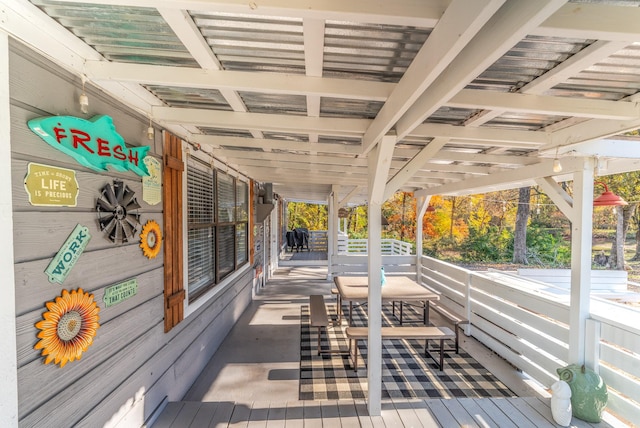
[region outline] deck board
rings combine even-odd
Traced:
[[[286,402],[271,402],[269,406],[267,422],[267,428],[285,428],[286,414],[287,407]]]
[[[302,401],[291,401],[286,403],[285,428],[304,428],[304,419],[303,417],[304,405]]]
[[[450,412],[457,421],[457,426],[462,426],[472,428],[481,428],[475,420],[473,416],[469,414],[459,401],[456,399],[444,399],[440,400],[444,406],[448,408]]]
[[[245,427],[290,428],[350,428],[441,427],[445,428],[461,426],[483,428],[487,427],[522,428],[556,427],[551,414],[548,398],[528,397],[524,398],[513,397],[505,398],[412,399],[383,400],[381,416],[369,416],[366,400],[333,400],[280,402],[256,401],[252,403],[212,402],[169,402],[151,428],[179,428],[190,427],[229,428]],[[575,428],[611,428],[609,423],[592,424],[573,418],[570,427]]]

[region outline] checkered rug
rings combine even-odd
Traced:
[[[503,397],[516,396],[507,387],[463,350],[458,355],[453,351],[445,352],[444,371],[439,371],[434,361],[424,355],[424,340],[385,340],[381,342],[383,347],[382,388],[382,398],[441,398],[464,397]],[[348,355],[330,354],[317,355],[317,328],[311,328],[309,324],[309,307],[303,304],[301,315],[301,342],[300,383],[299,399],[304,400],[345,399],[365,398],[367,389],[367,371],[365,362],[367,358],[367,341],[359,340],[359,351],[358,372],[354,371]],[[331,326],[321,336],[322,349],[347,349],[349,343],[343,331],[347,321],[343,319],[343,327]],[[353,324],[359,326],[366,326],[366,307],[354,307]],[[383,305],[382,326],[398,324],[392,312],[391,305]],[[421,321],[423,314],[410,307],[405,306],[403,318],[405,322]],[[336,320],[335,304],[331,304],[331,299],[326,299],[327,307],[331,317]],[[437,346],[437,342],[431,341],[430,348]]]

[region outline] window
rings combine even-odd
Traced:
[[[188,288],[189,304],[220,282],[230,274],[248,262],[248,184],[220,170],[213,169],[210,165],[191,155],[187,167],[187,179],[188,277]]]

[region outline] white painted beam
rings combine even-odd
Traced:
[[[526,148],[537,147],[550,143],[551,139],[549,134],[539,131],[527,131],[511,130],[492,128],[476,128],[439,124],[428,123],[426,124],[421,124],[411,131],[410,136],[415,137],[447,137],[453,140],[457,139],[482,142],[491,141],[498,146],[511,147],[515,148],[520,147]]]
[[[394,176],[387,184],[384,191],[383,200],[386,200],[390,197],[403,185],[410,179],[411,179],[418,170],[422,169],[427,161],[433,158],[433,157],[449,140],[445,138],[435,138],[423,149],[414,157],[398,172]]]
[[[368,198],[370,203],[374,202],[381,205],[384,201],[384,192],[396,142],[396,136],[391,134],[384,136],[378,144],[374,152],[368,157],[368,169],[369,181]]]
[[[245,0],[162,0],[162,8],[169,9],[192,10],[205,12],[228,13],[238,13],[257,16],[276,16],[296,18],[307,18],[368,23],[423,27],[429,28],[435,25],[444,12],[447,2],[437,1],[424,3],[413,0],[394,0],[394,2],[373,2],[366,0],[306,0],[302,1],[280,0],[272,0],[252,3]],[[90,0],[93,4],[116,5],[156,8],[158,4],[158,0]],[[66,3],[86,3],[86,0],[60,0]]]
[[[213,147],[218,148],[222,146],[227,147],[250,148],[259,148],[270,151],[277,150],[324,153],[329,154],[339,154],[356,155],[360,153],[360,146],[331,143],[312,143],[296,141],[268,139],[261,139],[241,137],[225,136],[216,136],[201,134],[196,134],[191,137],[190,141],[196,143]]]
[[[446,102],[450,99],[524,37],[533,28],[537,26],[557,10],[567,0],[539,0],[534,2],[527,0],[514,0],[506,3],[492,17],[476,36],[450,64],[446,69],[397,122],[396,127],[398,138],[402,139]]]
[[[210,70],[193,68],[164,66],[100,61],[88,61],[85,67],[87,76],[94,80],[112,80],[124,82],[132,82],[150,85],[175,86],[180,87],[259,92],[271,94],[299,95],[338,98],[349,98],[362,100],[385,101],[395,86],[393,83],[364,81],[360,80],[331,78],[267,72],[251,72],[220,70]]]
[[[216,127],[226,129],[240,129],[264,131],[286,131],[296,133],[316,132],[325,135],[345,136],[346,137],[361,136],[370,122],[368,119],[327,118],[297,117],[286,115],[216,111],[186,108],[158,107],[153,107],[152,114],[156,121],[172,124],[186,124],[209,127]]]
[[[599,119],[628,120],[640,118],[640,104],[631,102],[588,99],[584,99],[516,93],[510,93],[482,90],[464,89],[457,94],[444,104],[452,107],[472,109],[496,109],[519,113],[526,113],[548,115],[583,117]]]
[[[573,200],[569,194],[554,180],[550,177],[542,177],[535,180],[535,181],[567,218],[572,222],[576,219],[576,214],[574,209]]]
[[[440,74],[504,2],[504,0],[478,0],[471,2],[464,0],[453,0],[419,51],[389,98],[380,111],[363,137],[363,153],[367,153],[391,128],[402,115]]]
[[[471,194],[481,192],[488,192],[494,189],[498,189],[522,187],[521,183],[530,182],[539,177],[558,175],[553,172],[553,160],[545,160],[538,163],[511,170],[498,172],[480,177],[474,177],[468,180],[446,184],[428,189],[433,194]],[[562,162],[563,166],[563,173],[568,173],[582,169],[584,161],[583,158],[563,158]]]

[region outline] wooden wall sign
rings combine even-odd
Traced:
[[[56,116],[36,118],[28,121],[29,128],[51,146],[72,157],[83,166],[99,172],[105,172],[110,165],[115,170],[124,172],[130,170],[141,176],[149,175],[147,168],[143,161],[150,147],[126,147],[124,140],[116,131],[111,117],[104,115],[94,116],[91,121],[71,116]]]
[[[78,224],[74,229],[56,255],[45,270],[50,282],[55,282],[62,284],[86,247],[91,237],[87,227]]]
[[[28,163],[28,171],[24,181],[25,188],[29,196],[29,202],[35,206],[61,206],[74,207],[77,205],[78,187],[75,171],[69,169],[61,168],[35,163]]]
[[[115,305],[136,295],[138,287],[137,279],[133,278],[124,282],[113,285],[105,288],[103,300],[105,307],[109,307]]]

